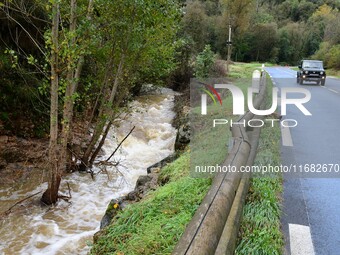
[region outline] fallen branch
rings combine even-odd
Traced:
[[[108,159],[105,160],[108,161],[109,161],[116,152],[120,147],[124,141],[128,138],[135,128],[135,125],[130,131],[118,145],[116,149],[115,149]]]
[[[72,199],[68,196],[62,195],[58,195],[58,199],[61,199],[70,204],[72,203],[68,200]]]
[[[107,175],[109,181],[111,181],[111,179],[109,175],[109,173],[106,168],[107,166],[111,166],[116,168],[114,169],[122,176],[124,176],[122,172],[120,171],[119,170],[117,167],[120,163],[120,161],[114,162],[109,162],[105,160],[106,161],[101,161],[97,163],[98,167],[99,165],[100,171],[95,174],[96,175],[100,174],[101,172],[105,172]]]
[[[71,190],[69,184],[69,182],[67,182],[68,190],[70,199],[71,197],[72,199]]]
[[[85,167],[88,168],[90,167],[81,159],[82,158],[78,156],[74,151],[69,148],[67,148],[71,153],[74,157],[75,156],[76,159],[80,161],[81,161],[82,165],[83,163]]]
[[[43,191],[39,191],[39,192],[33,194],[23,199],[22,199],[14,204],[7,210],[4,212],[0,214],[0,218],[1,217],[8,215],[14,207],[31,198],[37,195]]]
[[[67,184],[69,196],[61,195],[63,194],[58,194],[58,198],[61,199],[62,199],[67,202],[71,204],[72,203],[68,201],[72,198],[71,191],[69,184],[69,182],[67,182]]]
[[[86,171],[89,173],[90,173],[92,179],[94,182],[94,175],[95,175],[93,170],[91,170],[93,169],[88,166],[90,165],[88,165],[73,151],[69,148],[68,149],[76,159],[81,161],[82,164],[86,167]]]

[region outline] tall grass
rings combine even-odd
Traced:
[[[110,254],[132,255],[136,254],[170,254],[184,231],[187,224],[191,219],[209,188],[212,180],[208,179],[189,178],[189,153],[187,152],[174,162],[164,168],[160,177],[162,181],[167,179],[168,183],[151,193],[139,203],[132,204],[122,211],[114,218],[112,222],[99,236],[91,251],[91,254],[103,255]]]
[[[281,209],[281,195],[283,187],[282,182],[282,176],[280,173],[271,175],[270,177],[256,176],[252,179],[250,189],[243,212],[243,216],[240,231],[239,242],[236,251],[236,255],[279,255],[283,253],[283,246],[284,244],[280,221]],[[281,164],[280,155],[280,140],[281,138],[279,124],[273,128],[269,126],[262,129],[258,151],[254,165],[271,165],[273,166]],[[270,85],[271,83],[268,79]]]
[[[109,226],[100,232],[91,250],[91,255],[115,254],[119,255],[160,254],[170,254],[184,231],[186,226],[189,222],[209,189],[211,184],[211,178],[190,178],[190,151],[188,150],[175,161],[162,169],[159,182],[166,184],[149,193],[141,202],[133,204],[118,213]],[[278,180],[269,178],[266,182],[258,182],[254,180],[251,194],[248,198],[248,203],[245,209],[244,223],[242,231],[249,234],[241,241],[240,250],[244,247],[256,247],[255,243],[264,242],[271,243],[270,236],[263,232],[267,227],[277,223],[277,216],[280,208],[274,207],[267,208],[271,204],[276,205],[276,197],[273,192],[279,194],[279,189],[275,190]],[[265,137],[272,137],[261,142],[260,149],[265,156],[260,157],[259,161],[275,157],[267,153],[277,154],[275,150],[271,151],[264,149],[268,146],[277,146],[269,144],[275,140],[269,132]],[[243,65],[237,64],[237,72],[249,78],[255,68],[259,68],[261,64],[249,64]],[[225,145],[226,140],[220,141],[214,132],[207,132],[207,145]],[[218,160],[224,159],[226,152],[225,148],[221,151],[216,151]],[[239,87],[245,90],[249,83],[237,83]],[[225,98],[223,104],[232,104],[231,98]],[[272,238],[280,237],[279,233],[272,232]],[[206,150],[201,150],[201,156],[207,156]],[[273,227],[269,227],[267,231],[275,229]],[[257,254],[255,253],[238,253],[242,254]],[[228,134],[222,139],[228,139]],[[249,222],[249,230],[247,227]]]

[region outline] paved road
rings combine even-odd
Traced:
[[[299,178],[295,175],[285,175],[284,182],[282,225],[286,241],[286,254],[301,255],[315,254],[320,255],[340,255],[340,172],[331,174],[315,173],[311,175],[305,174]],[[311,99],[305,106],[311,112],[313,116],[304,116],[296,106],[288,106],[286,119],[294,119],[298,121],[298,126],[291,128],[287,132],[283,132],[282,159],[284,165],[325,164],[340,164],[340,80],[332,78],[327,78],[325,87],[311,83],[301,86],[296,83],[296,72],[288,68],[280,67],[265,68],[278,88],[287,87],[299,87],[308,89],[311,93]],[[331,170],[329,165],[327,170]]]

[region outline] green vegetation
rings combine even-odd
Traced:
[[[139,203],[130,205],[115,217],[112,222],[99,236],[91,251],[91,254],[158,254],[171,254],[173,249],[209,188],[211,183],[211,179],[199,179],[189,177],[189,154],[187,151],[178,159],[164,168],[160,177],[161,181],[168,181],[166,184],[155,191],[150,193]]]
[[[59,94],[58,110],[61,127],[65,124],[65,133],[60,140],[66,140],[68,130],[72,131],[72,114],[79,120],[95,122],[99,134],[103,129],[103,122],[109,122],[110,114],[97,115],[106,111],[102,108],[111,108],[116,115],[131,97],[138,94],[143,84],[148,83],[171,86],[177,89],[185,89],[194,73],[198,76],[206,76],[213,56],[226,60],[229,22],[231,26],[233,46],[231,60],[247,62],[256,61],[296,65],[301,58],[317,58],[323,60],[327,68],[340,69],[340,36],[339,13],[340,3],[336,0],[269,0],[174,0],[150,1],[112,1],[105,0],[95,1],[51,1],[47,4],[41,0],[14,0],[0,4],[0,16],[3,26],[3,32],[0,36],[0,70],[2,74],[0,92],[0,115],[5,127],[20,136],[47,136],[49,123],[51,74],[52,32],[53,5],[59,10],[60,16],[59,33],[55,34],[58,44],[58,65],[55,70],[60,81],[58,90]],[[212,69],[224,75],[224,65],[216,59]],[[102,95],[115,91],[117,87],[113,100]],[[90,161],[88,153],[76,151],[80,155],[85,154],[83,161]],[[202,55],[206,45],[210,45],[211,53]],[[22,132],[25,126],[33,127],[31,133]],[[64,114],[62,108],[68,106],[70,114]],[[96,151],[91,142],[89,148]]]
[[[333,76],[339,78],[340,78],[340,70],[331,69],[327,69],[326,72],[328,76]]]
[[[222,106],[217,102],[215,103],[208,99],[207,114],[208,115],[202,116],[200,112],[201,110],[200,105],[192,109],[192,113],[190,117],[191,125],[193,129],[190,145],[191,151],[191,169],[193,176],[198,177],[210,176],[212,174],[196,173],[195,172],[194,166],[208,166],[223,163],[226,157],[227,146],[231,136],[230,127],[230,123],[223,125],[216,125],[216,127],[212,128],[214,118],[215,119],[224,119],[236,121],[239,117],[233,115],[232,110],[233,100],[229,93],[224,93],[227,91],[219,90],[222,100]],[[230,72],[229,76],[231,81],[246,94],[248,89],[251,84],[252,71],[261,69],[262,64],[258,63],[235,63],[230,66]],[[214,84],[214,79],[208,79],[207,81],[201,80],[209,84]]]
[[[201,115],[199,107],[193,110],[190,119],[193,130],[190,143],[191,168],[192,176],[199,177],[207,177],[212,174],[196,173],[195,172],[194,166],[208,166],[223,163],[226,157],[227,145],[231,135],[228,125],[218,125],[214,128],[212,128],[213,120],[219,118],[232,118],[232,112],[228,111],[228,109],[232,109],[232,98],[227,96],[222,100],[223,110],[220,104],[208,104],[208,113],[205,117]]]
[[[191,178],[189,169],[194,150],[191,145],[190,151],[186,152],[174,162],[162,169],[159,183],[167,183],[155,191],[150,192],[140,203],[133,204],[117,214],[110,225],[101,232],[91,250],[91,254],[170,254],[178,241],[209,188],[211,184],[211,178]],[[254,178],[250,193],[248,197],[242,229],[243,238],[238,250],[240,254],[260,254],[274,254],[282,248],[282,237],[279,219],[280,207],[277,199],[281,191],[281,178]],[[263,130],[256,165],[279,164],[280,160],[279,149],[280,134],[278,128],[272,129],[268,128]],[[225,159],[225,148],[223,152],[218,146],[226,146],[224,138],[214,136],[214,132],[206,132],[205,140],[210,147],[215,145],[216,160]],[[231,66],[231,70],[250,77],[255,68],[262,67],[259,63],[242,64],[238,63]],[[235,79],[238,85],[244,90],[249,86],[249,80]],[[194,152],[202,157],[208,155],[206,149]],[[223,100],[223,104],[231,104],[231,97],[227,97]],[[210,111],[214,111],[220,108],[212,104]],[[230,133],[224,128],[226,138],[230,137]]]
[[[89,0],[75,1],[10,0],[0,3],[1,32],[0,37],[0,123],[13,134],[25,137],[47,137],[50,128],[49,167],[54,180],[50,181],[49,188],[54,195],[46,203],[55,203],[63,170],[76,170],[76,163],[81,159],[83,169],[91,165],[100,151],[110,127],[121,113],[125,111],[129,101],[140,92],[143,84],[167,85],[179,90],[186,90],[191,76],[206,77],[214,73],[225,75],[225,63],[217,58],[226,59],[229,24],[232,30],[232,49],[231,58],[236,64],[231,66],[229,75],[239,87],[245,90],[249,85],[249,77],[254,68],[259,68],[260,64],[241,65],[237,61],[249,62],[254,61],[296,65],[301,58],[313,58],[323,60],[330,75],[337,75],[340,68],[340,4],[338,0],[161,0],[129,0]],[[148,196],[140,205],[133,205],[119,215],[94,247],[93,252],[113,252],[152,253],[160,251],[168,254],[209,187],[209,180],[190,179],[189,174],[188,152],[182,157],[165,169],[162,178],[170,178],[170,182]],[[247,227],[242,228],[243,238],[238,249],[239,254],[254,254],[255,250],[263,254],[279,254],[282,241],[278,228],[278,204],[277,195],[280,191],[280,177],[268,179],[254,179],[244,217]],[[196,158],[203,160],[207,157],[221,163],[224,157],[221,147],[225,148],[230,134],[221,129],[216,132],[208,132],[208,126],[202,124],[202,135],[207,143],[199,150],[195,150]],[[264,129],[257,163],[278,163],[278,134]],[[75,120],[83,123],[79,140],[87,144],[81,146],[74,140]],[[209,111],[226,116],[228,112],[220,112],[219,106],[211,104]],[[222,95],[223,103],[229,107],[232,103],[230,97]],[[262,247],[258,250],[255,246],[255,238]],[[208,154],[204,146],[213,147]]]
[[[240,233],[239,243],[235,253],[238,255],[246,255],[250,254],[259,255],[279,255],[283,253],[283,235],[281,231],[280,217],[281,213],[282,178],[281,174],[274,174],[270,176],[263,176],[260,174],[252,179],[250,189],[243,212]],[[280,165],[280,129],[278,125],[273,128],[268,126],[263,128],[261,132],[260,143],[254,165],[261,166],[271,165],[274,166]],[[268,78],[268,85],[270,83]]]
[[[35,129],[32,136],[46,132],[49,119],[49,152],[48,165],[50,176],[48,188],[42,195],[42,202],[49,205],[57,202],[59,188],[63,173],[80,169],[85,170],[93,164],[106,138],[111,126],[117,118],[126,108],[133,95],[138,94],[144,83],[164,84],[168,77],[178,64],[174,60],[176,49],[182,44],[177,36],[181,12],[180,6],[176,1],[170,0],[155,1],[151,0],[140,1],[78,0],[63,1],[55,0],[46,2],[39,0],[12,0],[0,4],[0,17],[2,21],[2,30],[0,44],[0,72],[6,73],[1,80],[5,85],[0,87],[0,115],[5,127],[12,129],[14,134],[21,135],[16,130],[22,119],[26,119],[23,129]],[[86,146],[77,146],[74,141],[75,119],[82,123],[83,128],[79,135]],[[77,167],[77,161],[82,163]],[[15,122],[17,115],[19,120]],[[38,124],[38,128],[33,128]],[[87,135],[91,132],[92,136]]]
[[[261,70],[262,66],[262,64],[265,64],[266,67],[271,66],[273,66],[273,64],[265,62],[265,63],[254,62],[250,63],[238,63],[236,62],[230,66],[230,72],[229,77],[233,78],[250,79],[252,76],[253,71],[257,70]]]
[[[195,72],[195,76],[199,78],[207,78],[209,75],[209,73],[215,61],[215,55],[213,51],[212,52],[211,47],[210,45],[206,45],[203,51],[197,55],[194,71]]]
[[[196,52],[201,52],[206,44],[210,44],[213,50],[221,56],[226,59],[226,42],[228,38],[228,25],[231,24],[233,45],[232,60],[245,62],[256,61],[267,61],[275,63],[296,65],[299,60],[303,58],[315,57],[325,61],[326,66],[339,69],[340,62],[339,54],[340,34],[339,15],[340,2],[335,0],[317,0],[313,1],[301,0],[256,0],[213,0],[208,1],[196,0],[187,2],[186,13],[182,21],[184,34]]]

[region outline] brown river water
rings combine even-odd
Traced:
[[[161,95],[142,96],[132,103],[132,112],[119,127],[113,127],[110,132],[103,148],[103,154],[98,160],[105,160],[112,152],[133,126],[137,127],[123,144],[121,148],[112,159],[121,161],[118,167],[119,172],[113,167],[106,167],[107,173],[102,173],[97,175],[94,182],[90,175],[85,173],[74,173],[64,177],[61,188],[61,193],[68,194],[67,181],[70,185],[72,197],[70,204],[62,200],[52,207],[42,207],[39,203],[40,194],[18,206],[6,217],[0,220],[0,255],[36,255],[87,254],[90,250],[93,234],[99,230],[100,221],[110,200],[126,194],[134,188],[138,176],[146,174],[146,168],[173,153],[176,131],[171,124],[175,115],[173,111],[174,101],[174,93],[170,90],[164,89]],[[42,179],[42,173],[38,170],[28,181],[9,186],[0,186],[0,212],[5,211],[16,202],[30,195],[45,189],[47,185]],[[101,169],[94,167],[95,173]]]

